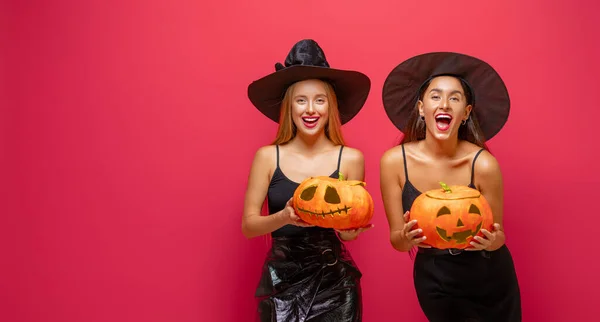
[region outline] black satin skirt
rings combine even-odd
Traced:
[[[353,322],[362,321],[362,307],[360,281],[362,275],[342,243],[333,231],[313,233],[309,235],[294,237],[279,237],[273,238],[272,246],[263,265],[262,275],[255,295],[259,301],[258,312],[261,322],[289,322],[320,321]]]

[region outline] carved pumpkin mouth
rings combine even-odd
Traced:
[[[333,217],[336,215],[340,215],[344,212],[348,213],[348,211],[353,207],[349,207],[345,206],[346,207],[334,209],[326,211],[325,210],[317,211],[313,211],[301,208],[298,208],[298,210],[312,216],[314,215],[316,216],[320,216],[324,217],[327,215],[329,215]]]
[[[438,233],[441,238],[448,242],[449,241],[453,239],[458,243],[465,243],[467,238],[474,236],[479,232],[482,225],[482,223],[479,223],[475,230],[467,230],[453,233],[451,236],[448,236],[446,230],[436,226],[437,233]]]

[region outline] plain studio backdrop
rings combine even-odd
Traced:
[[[273,71],[275,62],[282,62],[293,43],[303,38],[314,38],[323,47],[332,67],[361,70],[372,78],[372,90],[364,109],[343,129],[349,145],[364,151],[367,187],[375,200],[374,228],[348,245],[363,274],[364,322],[425,321],[414,292],[411,262],[406,254],[392,250],[379,189],[379,158],[402,137],[386,116],[381,102],[381,88],[389,71],[408,57],[430,51],[455,51],[480,57],[495,67],[506,82],[513,105],[507,125],[489,144],[503,171],[505,184],[505,228],[521,286],[524,321],[562,322],[591,320],[600,315],[596,299],[599,285],[596,243],[599,211],[595,204],[600,182],[595,159],[599,116],[599,40],[597,24],[598,5],[592,0],[524,1],[272,1],[191,1],[177,0],[61,1],[3,1],[1,13],[2,45],[0,107],[2,178],[0,320],[9,322],[252,321],[256,306],[253,296],[269,241],[264,237],[246,240],[241,233],[241,218],[248,171],[256,149],[274,139],[276,124],[261,115],[247,100],[247,84]]]

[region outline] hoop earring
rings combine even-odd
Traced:
[[[422,115],[421,114],[420,119],[424,122],[425,121],[425,117]]]
[[[470,119],[470,115],[468,115],[467,119],[466,119],[462,121],[462,125],[466,125],[466,124],[469,120]]]

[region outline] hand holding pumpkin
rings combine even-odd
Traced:
[[[405,224],[402,232],[402,236],[409,245],[414,246],[426,248],[431,248],[431,246],[422,243],[428,238],[426,236],[416,237],[424,231],[420,228],[414,229],[411,228],[417,224],[417,219],[409,220],[409,211],[406,211],[403,217],[405,222]]]
[[[347,229],[345,230],[335,229],[338,233],[341,239],[345,241],[355,240],[358,236],[361,233],[370,229],[374,227],[374,225],[372,224],[368,224],[368,225],[355,229]]]
[[[301,227],[310,227],[314,226],[314,225],[307,223],[300,218],[295,212],[294,208],[293,207],[293,198],[290,198],[286,204],[285,208],[280,212],[280,213],[286,224],[289,224]]]
[[[486,238],[481,237],[476,235],[470,243],[474,248],[466,248],[465,250],[471,251],[490,250],[500,248],[496,247],[495,243],[498,239],[498,234],[503,233],[501,226],[497,222],[492,226],[493,232],[491,232],[485,229],[481,229],[481,231]]]

